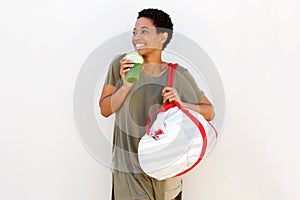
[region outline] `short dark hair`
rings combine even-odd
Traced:
[[[173,34],[173,24],[169,15],[163,11],[158,9],[150,8],[146,9],[145,9],[139,12],[138,15],[137,19],[143,17],[151,19],[153,23],[157,30],[157,33],[161,33],[166,32],[168,33],[168,37],[166,41],[163,45],[163,49],[165,48],[172,38]]]

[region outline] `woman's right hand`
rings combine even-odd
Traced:
[[[132,61],[130,60],[126,60],[126,59],[124,56],[120,61],[120,66],[121,64],[120,70],[120,74],[123,81],[123,86],[128,87],[132,87],[130,86],[134,85],[126,81],[126,74],[134,65]]]
[[[103,116],[107,117],[116,112],[120,107],[124,101],[133,84],[130,83],[126,81],[126,73],[134,66],[132,61],[130,60],[126,60],[124,56],[120,62],[120,76],[122,77],[123,85],[118,89],[114,86],[110,84],[105,84],[103,87],[102,93],[99,102],[100,109]]]

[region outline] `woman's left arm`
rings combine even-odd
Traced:
[[[215,115],[213,106],[209,100],[204,96],[202,100],[197,104],[193,104],[182,102],[181,105],[185,108],[186,108],[190,109],[199,113],[208,121],[212,120],[213,119]]]
[[[174,88],[169,87],[165,87],[162,91],[163,101],[164,104],[167,100],[168,101],[171,103],[172,101],[176,101],[182,105],[185,108],[195,111],[199,113],[208,121],[212,120],[213,119],[215,115],[213,106],[211,102],[205,96],[197,103],[199,104],[194,104],[183,102],[180,99],[176,89]]]

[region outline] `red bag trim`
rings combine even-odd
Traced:
[[[205,154],[207,147],[207,136],[204,128],[200,121],[196,118],[187,110],[183,108],[181,108],[182,112],[186,114],[195,124],[198,128],[199,129],[203,139],[203,143],[201,152],[199,157],[197,161],[191,167],[176,175],[174,177],[180,176],[190,171],[200,163],[200,162],[203,158]]]
[[[155,115],[159,114],[158,113],[167,111],[167,110],[176,106],[175,104],[165,104],[164,106],[154,112],[149,118],[146,124],[146,134],[148,135],[150,134],[150,130],[149,125]]]

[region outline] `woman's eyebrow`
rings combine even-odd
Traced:
[[[141,26],[141,29],[145,28],[146,29],[151,29],[147,26],[143,26],[142,28]],[[133,28],[133,30],[136,30],[136,28]]]

